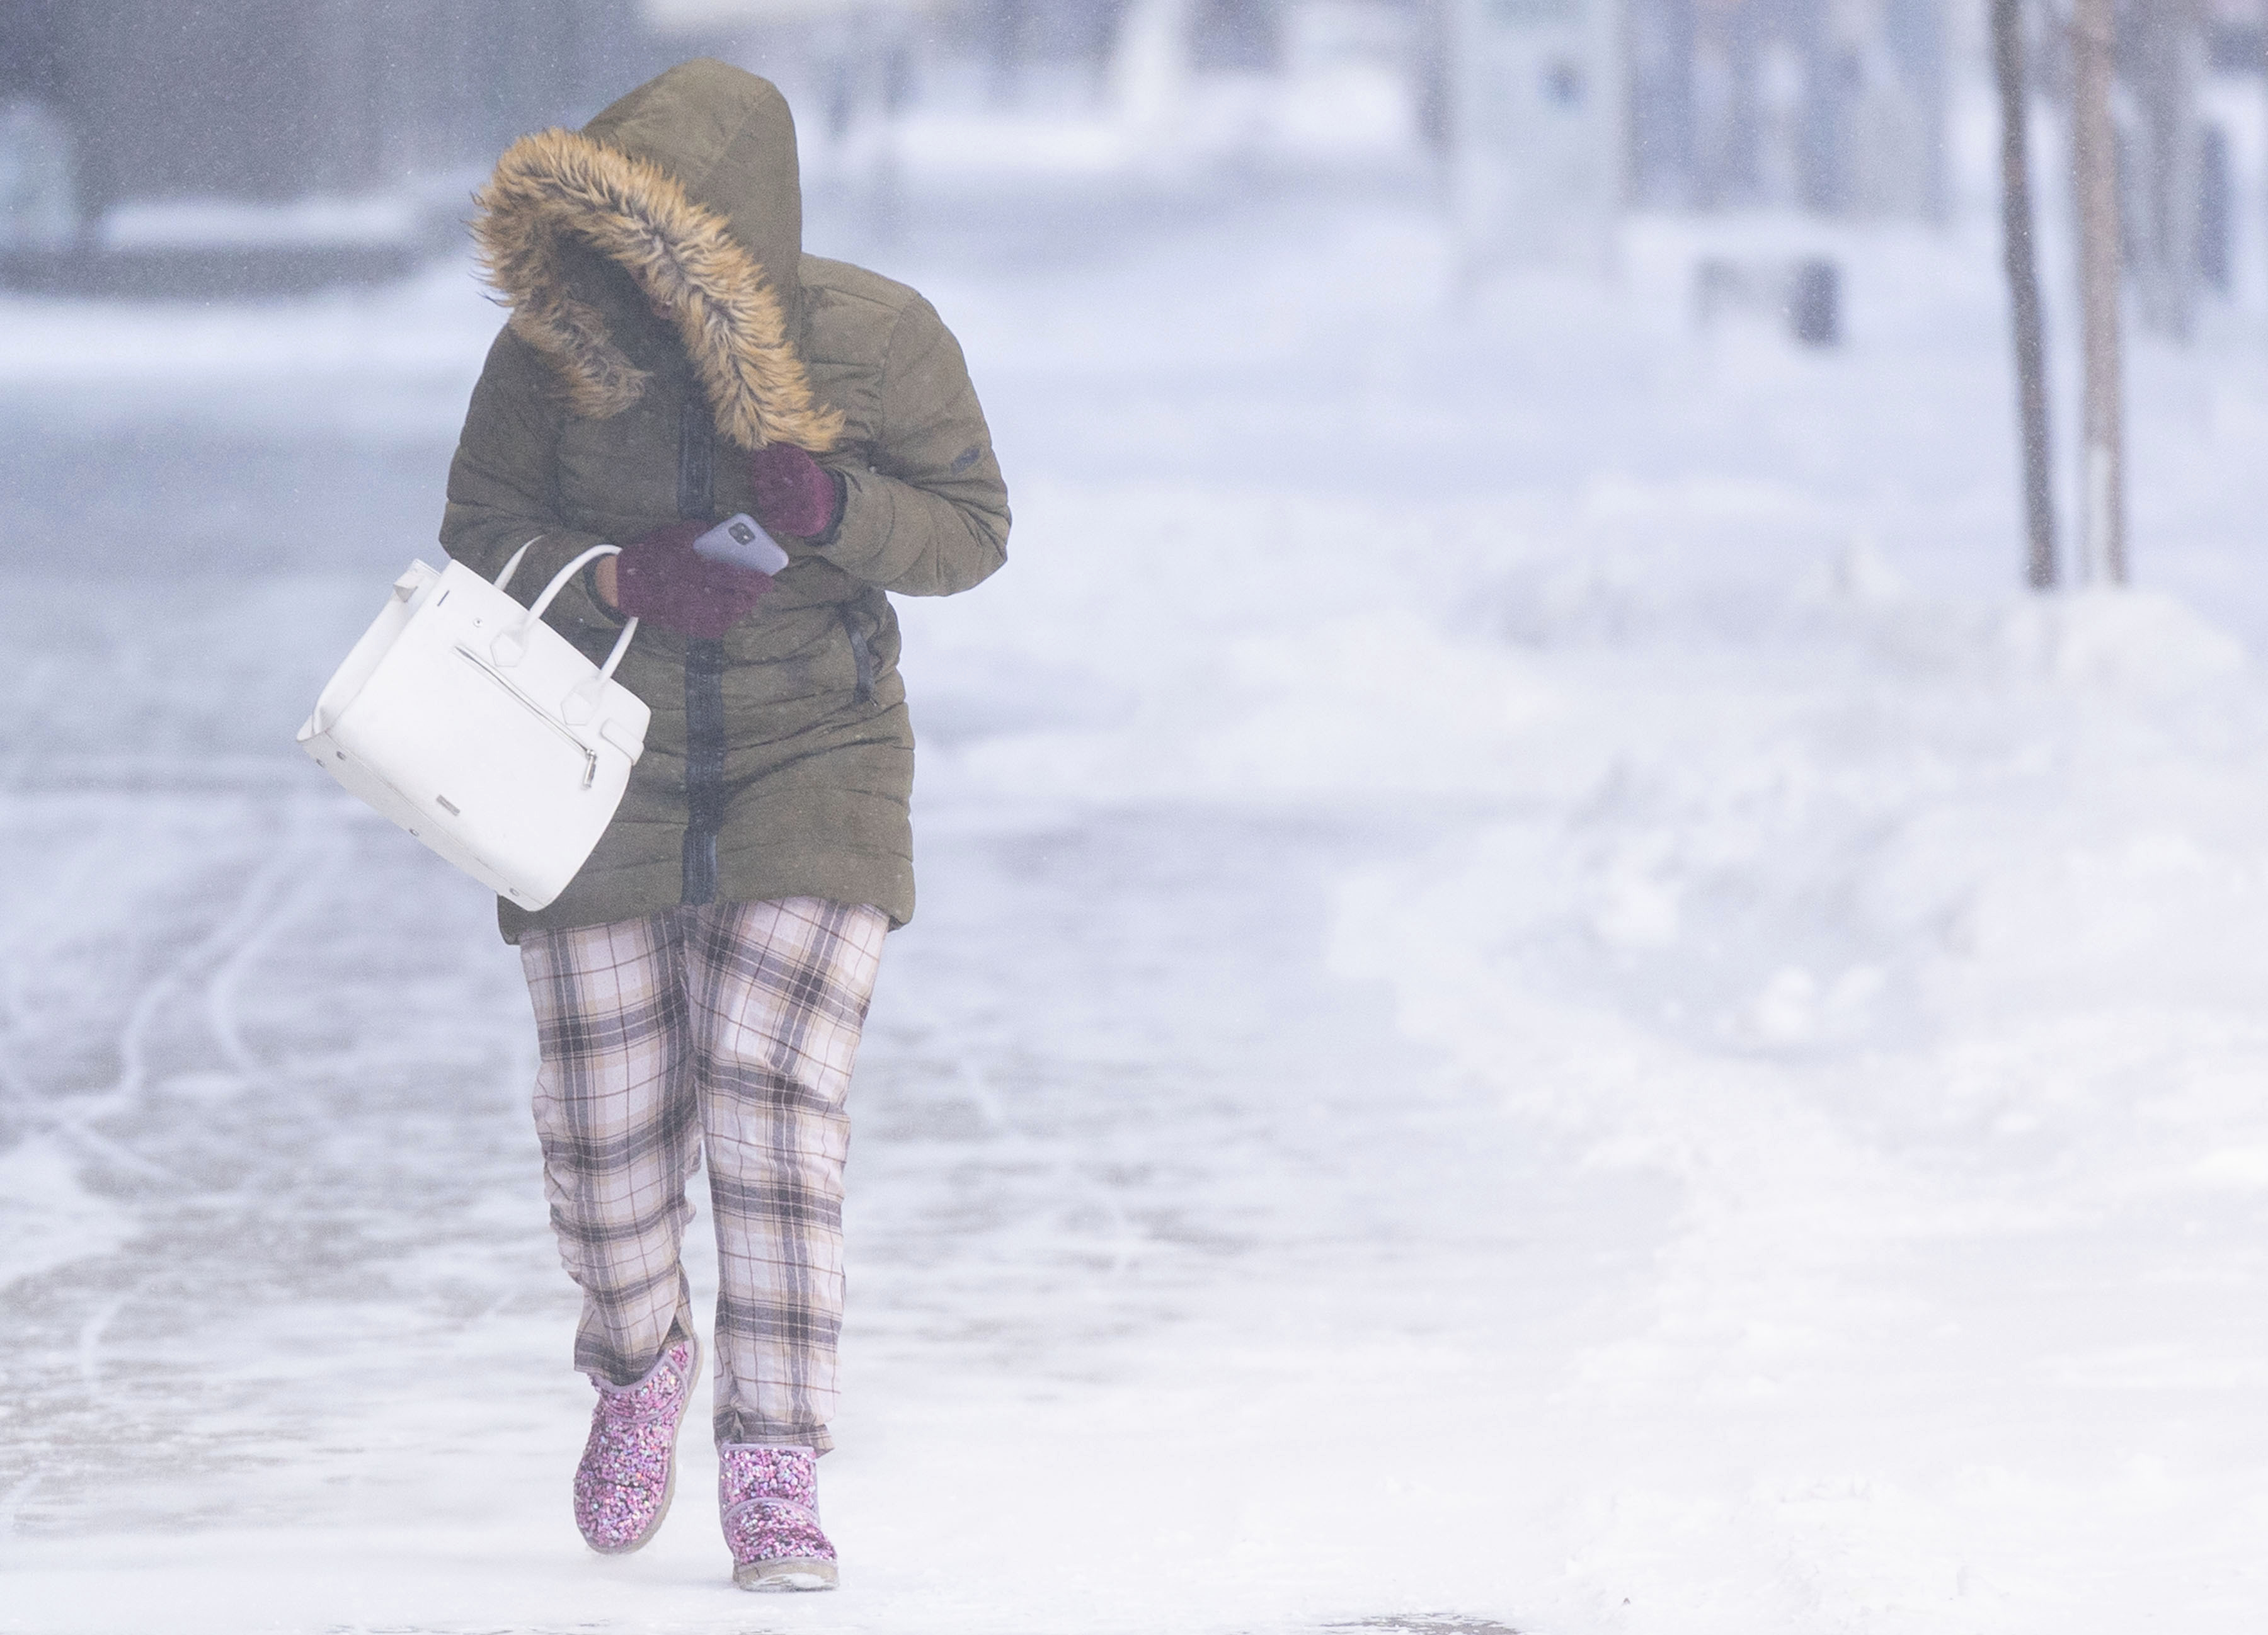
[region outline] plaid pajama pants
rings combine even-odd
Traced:
[[[519,946],[538,1025],[541,1064],[534,1102],[551,1215],[564,1265],[585,1295],[574,1355],[577,1368],[624,1384],[638,1379],[657,1359],[674,1326],[695,1332],[679,1246],[692,1213],[686,1187],[705,1152],[719,1255],[719,1291],[712,1349],[717,1441],[828,1448],[843,1298],[842,1179],[848,1143],[847,1089],[888,922],[876,908],[805,898],[686,907],[604,926],[525,935]]]

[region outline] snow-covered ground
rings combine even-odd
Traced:
[[[564,1367],[572,1303],[547,1239],[529,1128],[526,1001],[480,893],[328,787],[288,742],[317,684],[431,527],[453,422],[496,315],[454,267],[404,290],[238,311],[0,306],[0,642],[14,679],[0,750],[0,1630],[30,1635],[272,1631],[1313,1631],[1329,1627],[1591,1635],[2251,1631],[2268,1610],[2268,583],[2254,552],[2268,499],[2268,341],[2250,312],[2213,313],[2205,345],[2135,349],[2133,592],[2021,597],[2000,300],[1989,231],[1845,230],[1849,344],[1803,354],[1759,324],[1690,327],[1693,257],[1806,238],[1788,223],[1633,224],[1614,285],[1520,275],[1463,300],[1425,197],[1213,188],[1167,210],[961,198],[889,246],[820,241],[921,283],[966,342],[1018,502],[1011,568],[967,598],[902,605],[921,754],[922,917],[892,942],[858,1089],[848,1399],[824,1478],[845,1590],[757,1604],[730,1588],[696,1437],[678,1514],[651,1551],[615,1562],[581,1551],[564,1503],[589,1389]]]

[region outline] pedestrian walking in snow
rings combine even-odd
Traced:
[[[477,242],[512,318],[488,355],[449,476],[444,547],[485,576],[534,538],[520,587],[539,586],[595,543],[619,543],[554,602],[549,621],[596,658],[633,615],[643,622],[617,676],[653,710],[644,753],[614,824],[565,894],[538,913],[500,904],[503,933],[521,951],[541,1049],[534,1103],[552,1220],[567,1269],[585,1295],[573,1358],[599,1395],[573,1492],[576,1520],[593,1550],[638,1549],[662,1522],[674,1491],[675,1438],[703,1358],[680,1256],[691,1171],[707,1160],[721,1280],[711,1346],[722,1518],[738,1583],[751,1589],[832,1587],[836,1554],[817,1518],[814,1460],[829,1448],[843,1295],[841,1208],[849,1081],[885,936],[914,910],[909,810],[913,752],[889,592],[939,596],[975,586],[1003,563],[1010,515],[986,426],[954,338],[917,291],[853,266],[803,254],[797,146],[789,107],[769,82],[718,62],[689,61],[632,92],[577,131],[547,130],[515,143],[478,197]],[[753,514],[791,557],[775,578],[696,554],[692,542],[721,517]]]

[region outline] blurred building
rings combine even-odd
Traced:
[[[1791,206],[1821,213],[1940,217],[1948,207],[1945,158],[1949,62],[1945,0],[1628,0],[1627,44],[1631,84],[1630,192],[1639,203],[1693,207]]]
[[[1611,0],[1454,0],[1449,11],[1451,176],[1465,275],[1476,276],[1495,265],[1547,262],[1598,270],[1610,262],[1613,224],[1624,201],[1627,86],[1619,10]]]
[[[516,133],[592,107],[639,57],[634,0],[0,0],[0,102],[17,123],[18,150],[63,143],[71,216],[90,225],[124,200],[197,196],[264,202],[357,192],[479,163]],[[34,161],[51,189],[54,165]]]
[[[711,51],[774,75],[791,92],[821,172],[855,170],[877,130],[913,102],[1092,107],[1097,116],[1164,129],[1210,82],[1298,77],[1321,52],[1393,58],[1407,88],[1411,132],[1443,150],[1484,146],[1489,167],[1467,164],[1462,197],[1486,181],[1503,222],[1535,224],[1556,209],[1573,238],[1594,236],[1599,203],[1705,210],[1782,209],[1829,216],[1940,219],[1949,209],[1947,162],[1953,16],[1968,0],[0,0],[0,254],[121,239],[122,209],[168,200],[284,204],[426,189],[460,216],[465,180],[523,130],[579,119],[668,61]],[[2229,140],[2207,95],[2215,77],[2259,72],[2264,0],[2124,0],[2120,6],[2120,147],[2130,269],[2148,321],[2179,333],[2198,295],[2232,277]],[[2056,96],[2067,0],[2029,0],[2042,88]],[[1475,18],[1490,23],[1491,72],[1475,72]]]
[[[2190,337],[2208,297],[2233,294],[2241,262],[2257,264],[2261,241],[2256,227],[2249,253],[2239,242],[2239,224],[2260,220],[2258,202],[2236,197],[2232,152],[2238,133],[2258,119],[2268,8],[2263,0],[2124,0],[2116,7],[2115,70],[2111,110],[2116,133],[2122,265],[2136,316],[2146,328],[2176,341]],[[2067,109],[2071,85],[2067,0],[2031,0],[2033,90],[2059,109]]]

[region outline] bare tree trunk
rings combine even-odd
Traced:
[[[2127,577],[2124,517],[2120,304],[2120,229],[2117,156],[2110,106],[2114,40],[2112,0],[2074,0],[2073,20],[2073,151],[2079,221],[2079,260],[2084,363],[2082,562],[2085,579],[2124,584]]]
[[[2028,116],[2021,0],[1992,0],[1992,32],[2002,125],[2001,159],[2005,271],[2009,288],[2019,403],[2027,533],[2027,583],[2036,590],[2051,588],[2057,580],[2042,312],[2036,262],[2028,148]]]
[[[2138,314],[2149,329],[2182,341],[2191,337],[2196,306],[2198,278],[2198,219],[2203,153],[2203,127],[2198,106],[2203,44],[2198,8],[2189,0],[2155,0],[2127,18],[2123,42],[2130,54],[2122,63],[2121,82],[2132,92],[2139,118],[2130,187],[2124,191],[2132,214],[2127,245],[2132,259],[2127,270]]]

